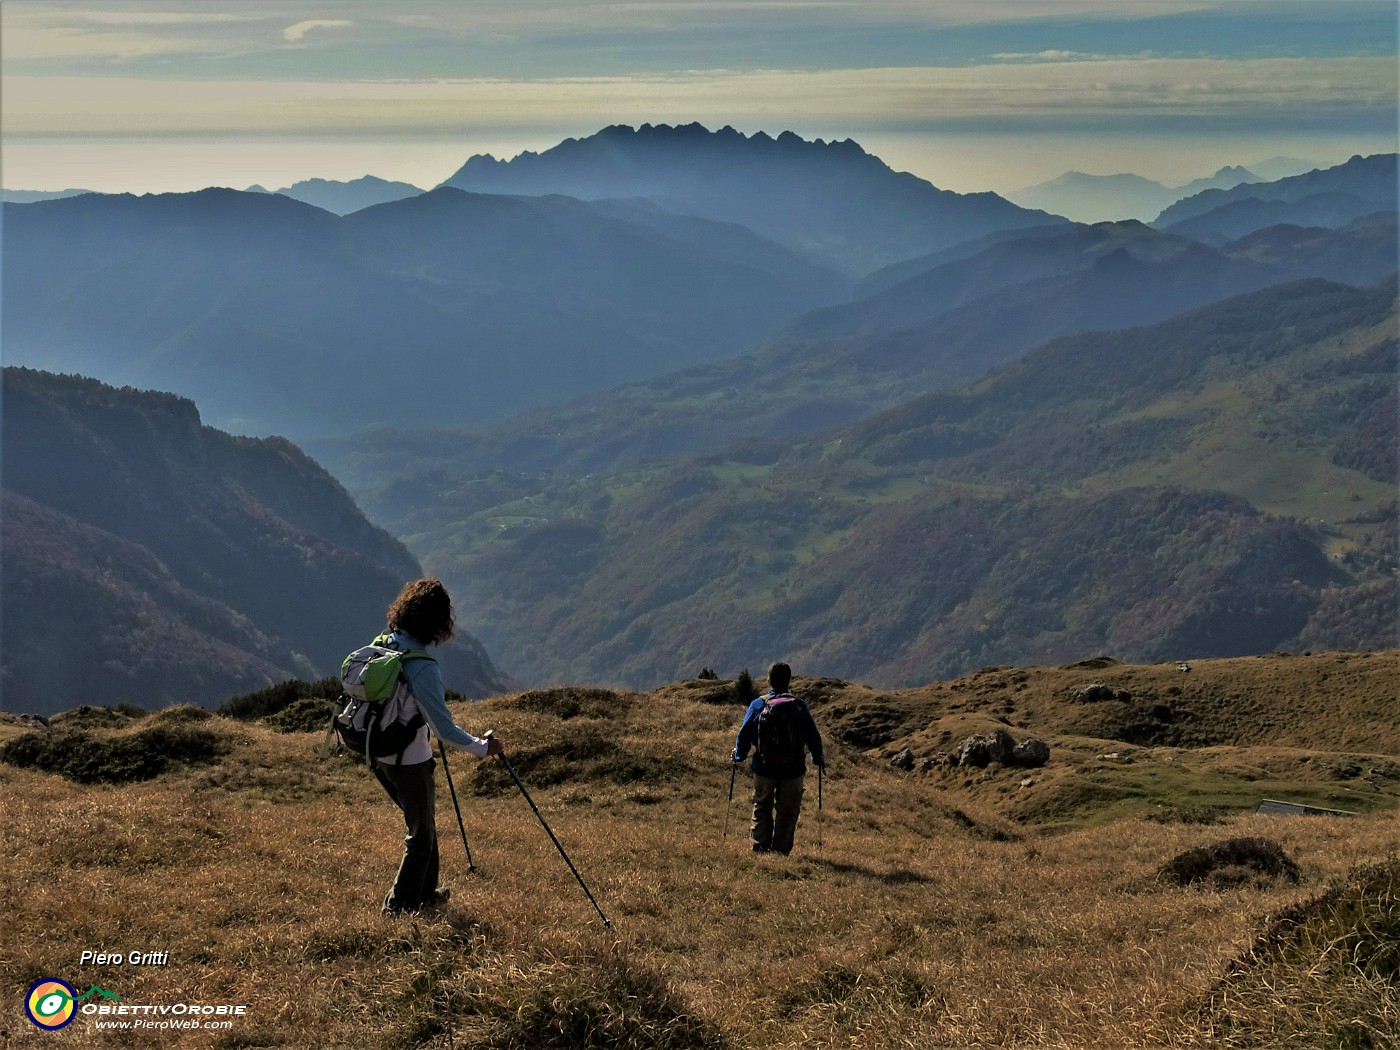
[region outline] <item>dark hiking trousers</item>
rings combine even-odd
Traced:
[[[751,827],[752,847],[755,852],[774,851],[786,854],[791,851],[803,797],[805,774],[786,779],[777,779],[754,774],[753,816]]]
[[[406,832],[404,853],[394,884],[384,902],[385,909],[392,911],[416,911],[432,900],[438,884],[439,855],[435,821],[435,761],[431,759],[426,762],[406,765],[390,765],[375,763],[374,770],[376,777],[403,815]]]

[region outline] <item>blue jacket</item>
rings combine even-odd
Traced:
[[[441,671],[435,659],[404,660],[403,669],[413,699],[405,712],[411,717],[411,706],[414,701],[426,722],[402,756],[402,764],[407,765],[429,761],[432,757],[429,732],[448,745],[483,757],[487,752],[487,742],[468,733],[456,725],[445,701],[445,688]],[[426,647],[406,631],[387,632],[387,647],[400,651],[426,651]],[[376,759],[383,764],[400,764],[397,756]]]
[[[733,761],[743,761],[757,741],[758,718],[765,706],[765,702],[777,694],[771,691],[753,700],[749,706],[736,738]],[[764,762],[756,752],[752,764],[752,770],[755,775],[779,779],[791,779],[804,775],[806,771],[805,755],[800,755],[794,762],[775,765]],[[801,698],[793,697],[793,701],[797,703],[802,717],[804,741],[814,763],[819,766],[824,765],[822,740],[814,720],[806,703]]]

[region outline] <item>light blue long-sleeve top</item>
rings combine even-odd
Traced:
[[[429,733],[450,746],[483,757],[488,754],[488,742],[465,731],[456,725],[445,701],[445,687],[440,667],[435,659],[413,659],[403,661],[403,669],[412,697],[405,709],[405,717],[410,719],[415,712],[422,712],[426,722],[401,755],[375,759],[380,763],[409,765],[429,761],[432,757]],[[426,646],[405,631],[397,631],[386,634],[384,644],[398,651],[426,651]]]

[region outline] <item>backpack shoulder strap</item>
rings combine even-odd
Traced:
[[[396,650],[400,657],[401,661],[405,661],[417,659],[424,659],[436,661],[433,655],[423,650]],[[389,647],[389,633],[384,633],[375,637],[372,644],[384,647]]]

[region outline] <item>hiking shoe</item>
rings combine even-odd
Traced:
[[[438,907],[446,904],[450,897],[451,893],[450,888],[446,887],[438,887],[425,901],[423,907]]]

